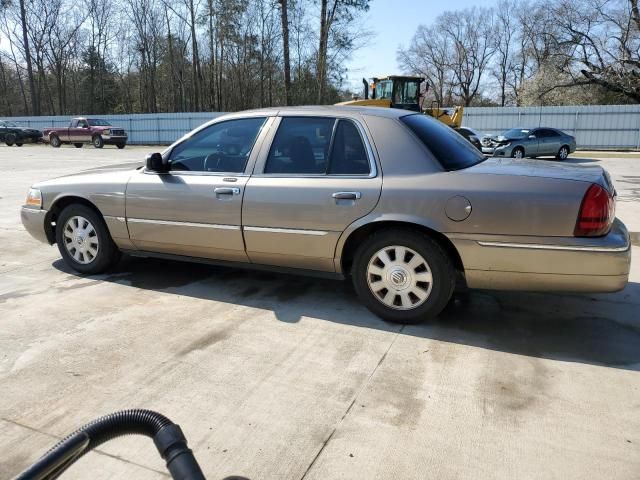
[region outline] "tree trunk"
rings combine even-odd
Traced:
[[[285,97],[285,105],[291,105],[291,75],[290,62],[289,39],[288,5],[288,0],[280,0],[283,43],[284,71]],[[326,12],[326,0],[323,0],[323,4]]]
[[[317,98],[319,104],[322,104],[325,96],[326,70],[327,47],[328,39],[327,4],[329,0],[321,0],[320,34],[318,55],[317,68],[318,93]]]
[[[36,91],[30,51],[28,38],[26,17],[25,0],[19,0],[21,23],[25,55],[25,60],[27,64],[27,69],[32,111],[33,115],[38,116],[41,114],[39,98],[38,92]]]

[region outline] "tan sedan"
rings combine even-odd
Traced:
[[[601,167],[586,167],[531,160],[488,159],[453,130],[426,116],[401,110],[351,107],[300,107],[249,111],[219,117],[185,136],[161,153],[149,155],[145,168],[82,173],[40,183],[31,187],[21,218],[30,234],[46,243],[57,243],[63,259],[76,271],[92,274],[105,271],[119,259],[120,252],[264,268],[271,268],[343,278],[351,277],[360,298],[373,312],[390,321],[415,322],[438,314],[449,300],[457,283],[473,288],[599,292],[622,290],[627,282],[630,262],[630,240],[624,225],[615,218],[615,190],[607,173]]]

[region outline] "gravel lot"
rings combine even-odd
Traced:
[[[636,235],[630,283],[624,291],[613,295],[552,295],[478,291],[457,298],[437,321],[406,328],[382,322],[361,307],[347,283],[155,260],[125,259],[111,274],[91,277],[76,275],[62,264],[56,248],[35,242],[22,228],[18,213],[28,188],[35,181],[87,169],[141,160],[155,147],[95,148],[0,147],[0,246],[0,450],[0,478],[10,478],[36,459],[57,440],[92,418],[119,409],[138,407],[156,409],[180,424],[209,479],[238,475],[252,479],[426,479],[472,478],[476,479],[593,478],[639,479],[640,469],[640,244]],[[78,462],[63,479],[147,479],[168,477],[151,441],[130,437],[104,445]],[[640,154],[597,159],[591,152],[578,152],[568,161],[578,163],[601,163],[611,172],[619,193],[618,214],[634,232],[640,232]]]

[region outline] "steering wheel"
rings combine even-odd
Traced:
[[[206,156],[204,162],[204,171],[219,171],[219,165],[221,158],[221,154],[216,152]]]

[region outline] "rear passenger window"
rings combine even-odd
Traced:
[[[281,122],[275,137],[263,173],[274,174],[357,175],[368,174],[370,170],[368,157],[360,134],[353,122],[346,120],[338,120],[331,118],[299,117],[284,117]]]
[[[329,174],[347,175],[352,174],[368,174],[370,170],[368,159],[361,137],[355,125],[351,121],[339,120],[336,130],[333,145],[331,152]]]

